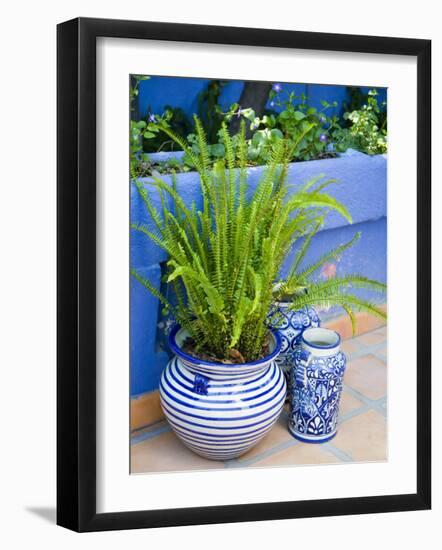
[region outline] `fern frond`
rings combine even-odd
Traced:
[[[386,284],[368,278],[362,275],[356,274],[349,274],[341,276],[336,276],[323,281],[312,282],[309,286],[309,293],[315,291],[322,292],[320,291],[333,292],[338,290],[342,291],[351,288],[359,288],[371,290],[380,293],[385,293],[386,289]]]
[[[152,295],[158,299],[177,319],[181,318],[179,312],[163,294],[159,291],[157,289],[148,279],[140,275],[133,267],[130,271],[131,275],[141,284],[148,290],[150,291]]]
[[[352,223],[352,218],[346,207],[336,199],[327,194],[314,191],[309,193],[300,192],[293,195],[289,201],[290,208],[313,208],[311,207],[329,208],[338,212],[350,223]]]
[[[332,259],[334,259],[341,255],[343,252],[353,246],[360,238],[361,234],[360,232],[356,232],[350,241],[341,245],[340,245],[328,252],[323,255],[317,260],[315,262],[299,272],[299,277],[304,278],[309,277],[313,273],[319,269],[323,264]]]
[[[293,277],[297,271],[307,252],[309,250],[312,238],[316,235],[323,224],[323,217],[320,217],[313,229],[310,231],[304,239],[302,244],[295,256],[295,258],[290,270],[289,274],[289,278]]]
[[[136,180],[133,182],[147,209],[154,223],[158,230],[161,230],[162,220],[158,211],[154,205],[148,193],[144,187],[142,183]]]
[[[197,156],[193,154],[192,150],[187,146],[187,141],[177,134],[172,130],[168,127],[160,123],[160,129],[169,137],[176,143],[177,143],[189,158],[199,172],[203,172],[204,168],[200,162],[200,160]]]
[[[306,126],[304,130],[301,134],[300,134],[296,140],[290,148],[288,152],[288,154],[290,158],[294,158],[295,155],[294,155],[297,148],[299,144],[300,144],[307,134],[317,126],[315,123],[311,123],[307,125]]]
[[[307,293],[297,295],[293,296],[290,302],[290,308],[295,310],[301,309],[307,305],[327,308],[333,306],[339,306],[347,310],[348,309],[367,312],[381,319],[386,320],[386,313],[373,303],[353,294],[344,292],[345,286],[339,284],[339,280],[333,280],[333,283],[327,281],[313,284],[309,286]],[[354,276],[354,280],[358,281],[358,286],[362,288],[371,288],[376,289],[381,292],[385,290],[385,286],[381,283],[358,276]],[[364,287],[364,278],[367,285]]]
[[[357,319],[352,309],[347,305],[343,305],[342,307],[349,317],[351,322],[352,328],[352,336],[356,335],[357,321]]]

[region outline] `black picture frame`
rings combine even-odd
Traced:
[[[57,295],[58,336],[57,341],[57,524],[78,532],[201,524],[419,510],[429,509],[431,505],[431,342],[431,255],[431,187],[430,174],[431,150],[431,40],[330,34],[277,30],[82,18],[58,24],[57,99],[58,218],[57,263],[58,290]],[[367,497],[235,505],[109,513],[96,513],[96,223],[96,37],[108,37],[220,44],[293,48],[331,51],[404,55],[417,57],[417,358],[417,450],[416,493]]]

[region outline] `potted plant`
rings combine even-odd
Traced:
[[[277,332],[268,325],[267,318],[276,293],[294,295],[295,276],[280,280],[281,268],[294,243],[313,232],[326,211],[332,210],[350,221],[350,215],[344,205],[323,190],[327,183],[315,178],[290,195],[287,177],[290,151],[285,140],[280,140],[272,152],[271,157],[257,184],[251,185],[247,162],[245,128],[243,123],[235,150],[225,124],[221,131],[226,156],[210,167],[205,136],[199,120],[195,118],[196,132],[200,153],[196,157],[181,138],[165,129],[191,158],[198,171],[202,203],[200,209],[194,201],[189,207],[178,191],[174,178],[171,184],[154,174],[149,187],[139,182],[134,183],[149,214],[149,223],[133,222],[132,228],[158,245],[167,255],[165,281],[174,291],[175,301],[171,300],[136,269],[132,269],[133,277],[159,299],[177,322],[169,337],[170,348],[175,355],[164,370],[160,384],[161,403],[166,417],[179,438],[194,451],[208,458],[225,459],[243,454],[270,430],[280,413],[285,399],[286,386],[284,377],[275,363],[281,348],[281,340]],[[353,284],[378,287],[375,281],[354,279]],[[365,304],[345,301],[344,308],[363,308]],[[335,295],[322,288],[322,299]]]

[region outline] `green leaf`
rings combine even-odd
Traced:
[[[283,134],[279,129],[275,128],[273,128],[270,132],[272,138],[277,139],[283,139]]]
[[[294,118],[298,121],[302,120],[307,117],[306,116],[303,112],[298,110],[293,113]]]
[[[255,111],[254,110],[250,108],[245,108],[247,109],[241,109],[241,115],[243,116],[251,122],[254,122],[256,117]]]

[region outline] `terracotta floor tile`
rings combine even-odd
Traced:
[[[331,443],[338,448],[350,455],[356,461],[377,461],[386,460],[387,454],[387,437],[386,420],[381,414],[373,410],[371,410],[345,421],[338,429],[338,433]]]
[[[387,338],[387,333],[388,335],[387,327],[388,329],[387,325],[385,325],[380,328],[376,329],[375,333],[383,334],[385,338],[386,340]]]
[[[268,450],[273,448],[282,443],[293,440],[293,438],[289,432],[287,426],[287,418],[284,416],[279,418],[278,422],[273,427],[267,435],[255,446],[245,454],[238,458],[239,461],[243,460],[247,460],[256,456]]]
[[[362,335],[357,338],[358,342],[362,343],[363,345],[368,346],[383,343],[386,339],[386,335],[382,332],[384,331],[371,331],[373,332],[369,332]]]
[[[274,466],[295,465],[322,464],[330,464],[340,462],[339,459],[328,451],[322,448],[320,444],[309,444],[297,442],[292,446],[287,449],[278,452],[266,458],[256,462],[251,466],[255,467]]]
[[[387,390],[387,372],[385,363],[373,355],[369,354],[368,355],[355,359],[349,362],[344,376],[344,380],[345,384],[358,391],[370,399],[378,399],[385,395]]]
[[[219,461],[214,461],[205,459],[197,455],[185,447],[178,439],[173,432],[168,432],[138,444],[132,446],[131,459],[131,473],[138,473],[195,470],[220,469],[224,469],[224,463]]]
[[[339,408],[339,412],[341,416],[346,414],[363,406],[363,403],[348,392],[344,390],[342,394]]]
[[[358,334],[363,334],[385,326],[385,321],[369,314],[365,312],[357,315],[357,328]],[[382,306],[381,309],[386,310]]]
[[[385,321],[377,318],[365,312],[356,313],[357,325],[357,334],[363,334],[385,326]],[[350,319],[346,316],[341,316],[336,319],[331,319],[324,323],[324,327],[335,330],[341,334],[339,335],[344,339],[353,337]],[[385,311],[385,305],[379,307]]]
[[[352,337],[352,330],[350,321],[345,317],[343,316],[336,319],[331,320],[323,325],[324,327],[334,331],[338,332],[342,340],[349,339]]]
[[[346,355],[350,355],[360,350],[361,348],[356,339],[352,338],[351,339],[343,340],[341,345],[341,349]]]

